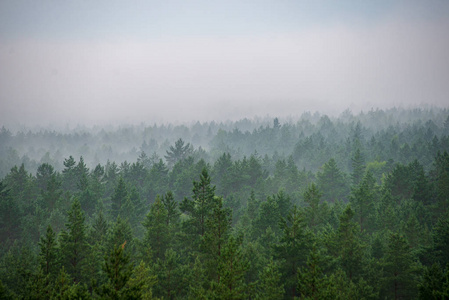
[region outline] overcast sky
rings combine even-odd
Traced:
[[[355,112],[365,109],[397,106],[410,107],[425,104],[449,107],[449,0],[405,1],[375,1],[369,0],[347,1],[256,0],[198,1],[118,1],[0,0],[0,125],[24,124],[28,125],[69,124],[100,124],[114,122],[182,122],[194,120],[221,120],[270,115],[274,116],[299,115],[304,111],[318,111],[337,114],[348,108]]]

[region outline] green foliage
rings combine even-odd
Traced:
[[[396,233],[392,233],[389,237],[385,255],[384,276],[384,292],[386,297],[390,297],[396,299],[411,297],[417,294],[417,279],[416,275],[419,267],[416,263],[410,248],[404,237]]]
[[[161,259],[163,258],[168,247],[170,242],[168,219],[168,214],[166,209],[164,205],[161,200],[160,196],[158,195],[155,202],[151,206],[150,211],[147,215],[144,224],[145,229],[146,229],[144,241],[144,248],[150,247],[152,254],[153,259]]]
[[[193,194],[192,199],[184,198],[180,206],[181,211],[185,214],[190,217],[184,224],[185,224],[184,228],[188,233],[203,236],[206,229],[206,220],[214,205],[215,186],[211,186],[211,179],[206,168],[203,168],[199,181],[193,181]]]
[[[56,242],[56,236],[52,229],[50,225],[47,228],[46,236],[41,237],[39,244],[40,249],[39,256],[39,262],[42,269],[44,275],[47,276],[51,274],[54,275],[56,274],[57,266],[57,258],[58,250]]]
[[[63,230],[60,235],[59,240],[61,251],[61,258],[62,264],[73,279],[75,283],[84,282],[84,269],[86,265],[86,259],[89,249],[87,242],[87,231],[85,223],[85,218],[79,201],[75,198],[70,209],[67,214],[68,216],[68,222],[66,225],[67,231]]]
[[[367,172],[360,181],[359,185],[354,188],[351,194],[350,198],[350,202],[355,211],[355,218],[360,226],[361,231],[367,230],[368,232],[372,232],[375,228],[375,203],[378,202],[378,190],[375,179],[371,172]]]
[[[125,253],[126,241],[121,245],[115,246],[108,256],[105,257],[104,270],[108,279],[107,283],[101,286],[98,292],[103,299],[140,299],[140,290],[141,286],[135,284],[131,287],[127,284],[131,277],[133,271],[133,267],[130,261],[129,255]]]
[[[264,300],[277,299],[281,299],[285,293],[284,286],[281,282],[281,272],[279,271],[279,267],[273,259],[272,258],[260,273],[259,278],[260,276],[260,281],[257,286],[257,294],[256,299]]]
[[[340,265],[350,280],[355,280],[360,276],[363,271],[363,266],[364,246],[360,237],[360,230],[358,224],[352,221],[354,213],[350,206],[348,205],[340,217],[340,223],[335,238],[335,244],[337,252],[339,256]]]
[[[448,296],[448,212],[449,145],[447,110],[398,110],[373,110],[354,115],[347,111],[337,118],[306,113],[296,121],[266,118],[223,123],[198,123],[191,126],[138,126],[86,131],[12,133],[5,129],[0,129],[0,176],[0,220],[0,299],[283,299],[389,299],[398,298],[444,299]],[[67,153],[67,149],[77,152],[63,160],[61,153]],[[179,139],[170,147],[173,136],[182,136],[185,141]],[[166,153],[167,165],[161,158]],[[76,161],[74,155],[83,155]]]
[[[342,201],[347,199],[349,192],[349,186],[346,179],[344,174],[340,170],[337,166],[336,160],[332,158],[322,166],[322,171],[317,173],[318,185],[319,189],[322,193],[323,200],[327,201],[332,203],[338,200]]]
[[[128,193],[124,179],[120,177],[111,200],[111,214],[114,219],[120,214],[121,209],[122,205],[124,205],[125,204],[128,197]]]
[[[183,140],[180,138],[176,141],[174,146],[170,146],[170,150],[167,150],[167,154],[165,157],[169,166],[174,166],[177,162],[187,158],[187,157],[191,155],[193,151],[192,147],[189,143],[185,144]]]
[[[293,297],[298,295],[296,290],[297,284],[297,275],[299,267],[305,265],[307,258],[307,254],[310,249],[313,237],[310,231],[306,226],[302,212],[295,206],[290,212],[286,219],[281,218],[280,222],[280,226],[282,233],[278,244],[274,246],[274,254],[276,259],[280,260],[282,275],[283,273],[283,280],[287,293]]]

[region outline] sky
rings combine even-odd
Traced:
[[[24,125],[28,126],[127,123],[170,123],[195,121],[232,120],[257,116],[299,116],[305,111],[316,111],[336,115],[347,109],[357,113],[362,110],[399,106],[407,108],[425,105],[447,107],[449,103],[449,0],[407,1],[360,0],[356,1],[250,0],[135,1],[99,0],[95,1],[19,0],[0,0],[0,126]]]

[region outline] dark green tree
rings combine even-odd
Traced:
[[[416,272],[418,271],[418,267],[416,263],[411,250],[405,238],[399,234],[393,232],[389,237],[385,256],[384,275],[384,292],[386,297],[394,299],[401,299],[413,297],[417,295],[417,281]]]
[[[265,300],[278,299],[282,299],[285,292],[284,285],[281,280],[281,275],[278,265],[272,258],[259,274],[260,281],[258,282],[257,289],[257,295],[256,299]]]
[[[131,277],[133,270],[129,255],[125,251],[126,241],[121,245],[116,245],[109,255],[105,256],[104,270],[108,280],[106,284],[102,285],[98,292],[101,295],[102,299],[140,299],[140,286],[135,286],[130,288],[127,284]]]
[[[8,239],[11,240],[19,239],[21,230],[20,225],[20,221],[21,215],[18,204],[15,200],[11,195],[10,190],[0,180],[0,241],[5,243]]]
[[[361,151],[359,147],[358,147],[353,155],[351,159],[352,165],[352,175],[351,173],[352,180],[352,184],[356,186],[357,185],[359,184],[362,179],[364,175],[365,169],[365,158]]]
[[[449,213],[441,216],[438,221],[433,230],[433,235],[432,233],[433,241],[433,254],[437,262],[439,262],[441,266],[445,267],[449,267]]]
[[[128,193],[126,185],[124,180],[123,177],[120,177],[111,200],[111,214],[114,219],[119,215],[121,208],[126,202],[128,195]]]
[[[86,265],[86,259],[89,250],[87,242],[87,231],[85,223],[85,218],[79,201],[75,198],[70,209],[67,214],[68,216],[68,223],[66,223],[67,231],[62,230],[59,238],[59,242],[61,250],[61,262],[73,279],[76,284],[84,280],[83,272]]]
[[[207,259],[205,264],[209,271],[209,278],[216,279],[219,283],[219,276],[217,279],[216,270],[217,263],[219,262],[231,228],[231,210],[223,207],[223,200],[219,197],[216,201],[216,204],[212,211],[206,220],[206,230],[202,242],[201,248],[206,255]]]
[[[322,192],[323,196],[322,195],[323,200],[334,203],[337,200],[346,200],[349,193],[349,187],[346,180],[344,175],[337,166],[336,161],[332,158],[326,163],[322,166],[322,171],[317,173],[317,182],[319,190]]]
[[[147,215],[143,224],[145,228],[145,236],[143,244],[144,249],[151,249],[151,254],[154,259],[163,259],[166,251],[169,247],[170,241],[169,231],[169,226],[167,223],[167,211],[164,205],[161,200],[161,197],[158,195],[155,202],[151,206],[150,211]]]
[[[274,250],[275,258],[281,261],[281,269],[283,276],[283,281],[286,287],[287,295],[294,297],[299,296],[297,292],[297,280],[298,268],[305,265],[308,253],[311,249],[313,237],[311,232],[306,226],[302,213],[295,205],[286,219],[281,217],[280,226],[282,233],[279,243],[274,246]]]
[[[245,275],[249,267],[248,262],[245,260],[238,241],[232,236],[230,236],[227,243],[223,249],[223,251],[217,266],[217,270],[219,278],[218,282],[212,280],[211,289],[211,296],[215,299],[246,299],[246,292]]]
[[[46,235],[41,237],[39,244],[40,249],[39,256],[39,262],[43,272],[45,276],[51,275],[52,277],[56,276],[57,272],[57,266],[58,268],[57,261],[58,251],[56,237],[55,233],[53,231],[51,226],[49,225],[47,229]]]
[[[439,264],[433,264],[432,266],[424,268],[421,282],[419,285],[419,299],[436,299],[445,299],[449,298],[449,269],[443,270]]]
[[[357,277],[361,275],[363,271],[364,246],[360,237],[360,228],[357,223],[353,222],[354,213],[349,204],[345,209],[340,217],[340,223],[335,236],[336,240],[337,254],[338,252],[341,267],[346,273],[349,279],[354,281]]]
[[[193,194],[192,199],[184,198],[180,206],[181,211],[191,218],[189,218],[186,225],[190,225],[190,232],[203,236],[205,232],[206,224],[206,220],[212,209],[214,205],[215,186],[211,186],[211,179],[206,168],[203,168],[199,181],[193,181]]]
[[[323,208],[323,205],[320,205],[322,195],[315,184],[312,183],[303,194],[304,201],[307,205],[304,210],[305,219],[309,227],[315,232],[316,232],[320,225],[324,225],[325,216]]]
[[[355,211],[355,218],[359,224],[361,231],[367,230],[372,233],[375,222],[375,204],[378,199],[378,190],[375,179],[372,173],[368,171],[363,177],[361,181],[352,191],[350,198],[350,202],[352,207]]]

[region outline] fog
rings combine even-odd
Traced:
[[[51,6],[60,17],[45,21],[45,12],[22,3],[15,7],[7,1],[0,3],[0,17],[5,19],[0,35],[0,125],[103,124],[122,122],[133,123],[178,122],[223,120],[266,115],[278,116],[301,115],[305,110],[337,115],[348,108],[355,112],[364,109],[431,105],[447,107],[449,91],[449,30],[448,5],[440,1],[431,2],[430,9],[412,2],[403,2],[391,8],[381,3],[375,16],[349,6],[336,9],[330,2],[322,1],[322,11],[311,7],[309,19],[291,22],[296,10],[299,18],[309,15],[292,4],[272,12],[266,23],[262,19],[270,12],[271,2],[251,3],[234,11],[232,7],[212,8],[200,1],[195,9],[185,13],[160,7],[150,1],[150,15],[151,34],[146,33],[144,12],[137,10],[122,11],[125,5],[108,5],[74,13],[78,19],[73,24],[63,18],[69,8],[43,1],[42,6]],[[30,18],[30,24],[19,24],[26,15]],[[335,17],[325,10],[335,10]],[[102,8],[110,14],[100,14]],[[203,4],[208,10],[200,11]]]

